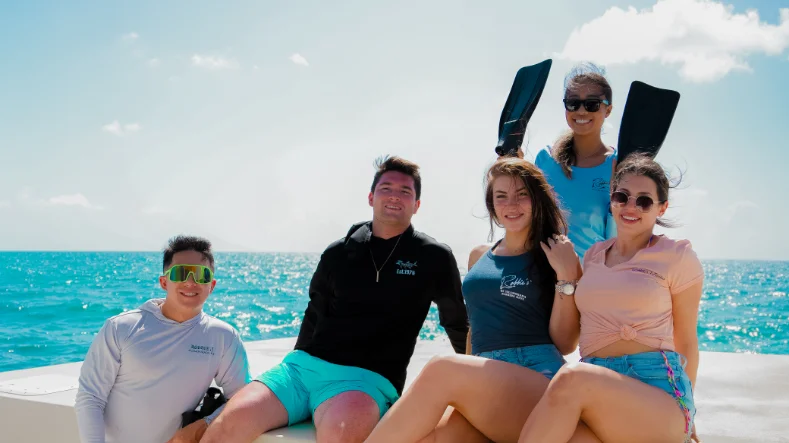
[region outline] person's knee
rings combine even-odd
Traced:
[[[244,387],[230,399],[224,409],[210,425],[202,441],[233,441],[251,436],[253,437],[267,431],[287,424],[287,411],[268,387],[261,383],[253,382]]]
[[[360,443],[365,441],[375,427],[377,420],[377,416],[374,420],[357,421],[345,420],[333,420],[325,422],[322,427],[321,432],[319,432],[318,443]]]
[[[226,408],[220,414],[216,420],[222,419],[225,421],[232,420],[242,415],[254,413],[257,410],[266,407],[266,399],[272,395],[270,389],[264,384],[257,382],[251,382],[234,395],[229,401]]]
[[[414,384],[427,384],[431,386],[436,386],[439,384],[445,384],[452,381],[454,377],[462,367],[461,362],[452,354],[447,356],[436,356],[432,357],[420,372],[414,382]]]
[[[580,387],[587,378],[583,367],[576,365],[565,365],[559,370],[550,383],[545,394],[549,401],[563,402],[578,398]]]
[[[316,425],[319,443],[347,443],[362,442],[369,436],[379,420],[380,414],[379,407],[373,398],[360,391],[349,391],[327,401],[323,411],[316,411]]]
[[[432,376],[440,376],[452,370],[452,368],[458,365],[458,358],[454,355],[440,355],[436,356],[432,356],[419,375],[423,373]]]

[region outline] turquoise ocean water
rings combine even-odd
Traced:
[[[156,253],[16,252],[0,252],[0,372],[82,360],[95,334],[108,317],[137,307],[150,298],[164,296],[156,281],[161,269],[161,255]],[[789,262],[704,261],[706,280],[700,314],[698,331],[701,351],[745,352],[779,354],[789,354]],[[217,257],[217,285],[204,310],[236,326],[245,341],[296,336],[308,299],[307,288],[319,254],[245,253],[218,253]],[[443,333],[434,307],[420,332],[423,339],[431,339]]]

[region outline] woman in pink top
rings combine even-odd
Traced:
[[[691,442],[695,412],[692,388],[695,384],[699,358],[697,334],[697,320],[704,276],[701,264],[688,240],[675,240],[653,234],[654,225],[669,226],[661,219],[668,207],[669,182],[661,166],[644,155],[629,156],[617,169],[612,185],[611,205],[618,237],[593,244],[586,253],[582,275],[574,297],[580,316],[580,349],[583,363],[563,367],[552,380],[546,392],[525,423],[519,442],[569,442],[580,419],[604,442]],[[557,253],[548,256],[553,262],[571,263],[577,258],[565,249],[557,248]]]

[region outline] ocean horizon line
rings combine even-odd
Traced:
[[[38,249],[4,249],[0,248],[0,253],[162,253],[164,250],[137,250],[131,249],[127,250],[119,249]],[[213,253],[244,254],[320,254],[324,251],[287,251],[265,250],[234,250],[214,249]],[[702,261],[716,261],[720,262],[727,261],[740,261],[755,262],[778,263],[789,262],[789,257],[781,259],[767,258],[742,258],[720,257],[712,257],[698,256]]]

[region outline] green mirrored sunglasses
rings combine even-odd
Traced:
[[[186,282],[191,274],[196,284],[207,284],[213,282],[213,272],[209,267],[201,265],[181,264],[174,265],[168,270],[163,273],[171,282]]]

